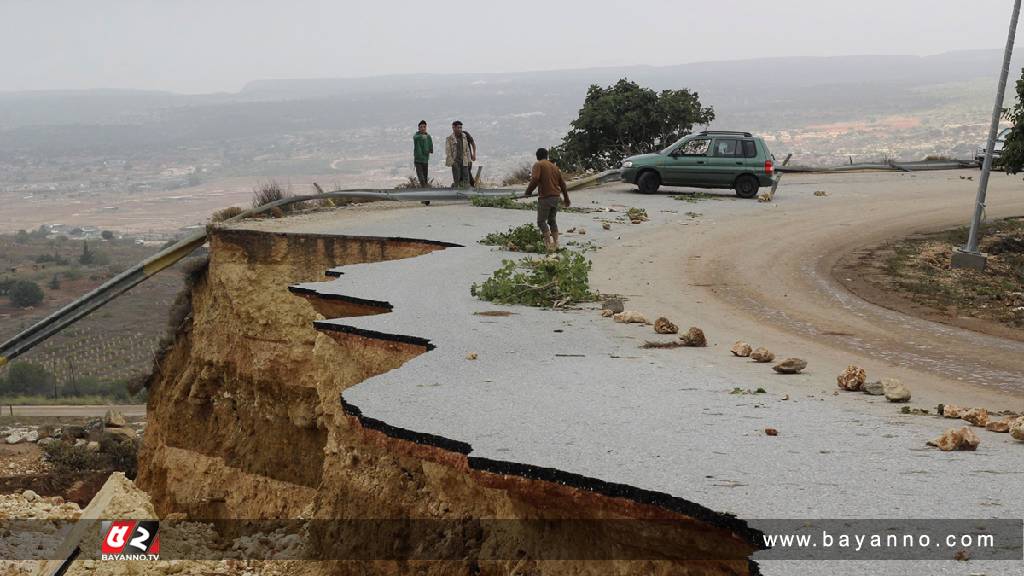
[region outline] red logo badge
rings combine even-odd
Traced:
[[[159,538],[158,533],[159,521],[149,521],[119,520],[117,521],[102,521],[101,526],[101,559],[106,560],[155,560],[159,558]]]

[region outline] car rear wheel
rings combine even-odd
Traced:
[[[637,182],[637,185],[641,193],[646,194],[653,194],[657,192],[661,184],[660,177],[656,172],[650,171],[641,174]]]
[[[747,199],[754,198],[757,194],[760,186],[758,181],[755,177],[748,175],[743,175],[736,180],[735,189],[737,196]]]

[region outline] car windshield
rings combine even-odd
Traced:
[[[659,153],[663,155],[668,155],[675,149],[681,145],[685,141],[692,138],[692,136],[685,136],[664,149]]]

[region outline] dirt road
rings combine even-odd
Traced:
[[[0,406],[0,416],[65,417],[103,417],[110,408],[115,408],[127,417],[141,417],[146,415],[146,405],[119,405],[115,406],[99,405],[37,405],[33,406]]]
[[[898,377],[911,386],[917,400],[949,401],[1024,410],[1024,343],[926,321],[868,303],[845,291],[832,276],[837,263],[845,255],[892,238],[966,224],[975,199],[977,170],[913,174],[787,175],[772,205],[738,201],[723,194],[720,201],[705,201],[678,207],[700,215],[642,230],[628,229],[619,244],[601,251],[594,257],[597,288],[630,295],[634,306],[667,314],[685,325],[697,325],[720,338],[741,338],[755,345],[766,345],[778,354],[806,357],[819,373],[839,373],[848,363],[866,367],[869,378]],[[1024,185],[1017,178],[994,174],[988,197],[988,216],[993,218],[1024,214]],[[828,191],[828,196],[814,196],[816,190]]]

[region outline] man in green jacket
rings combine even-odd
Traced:
[[[414,163],[420,187],[425,188],[429,187],[429,182],[428,173],[430,156],[433,152],[433,145],[432,138],[427,131],[427,121],[421,120],[418,126],[418,131],[414,135],[413,139],[414,145]]]

